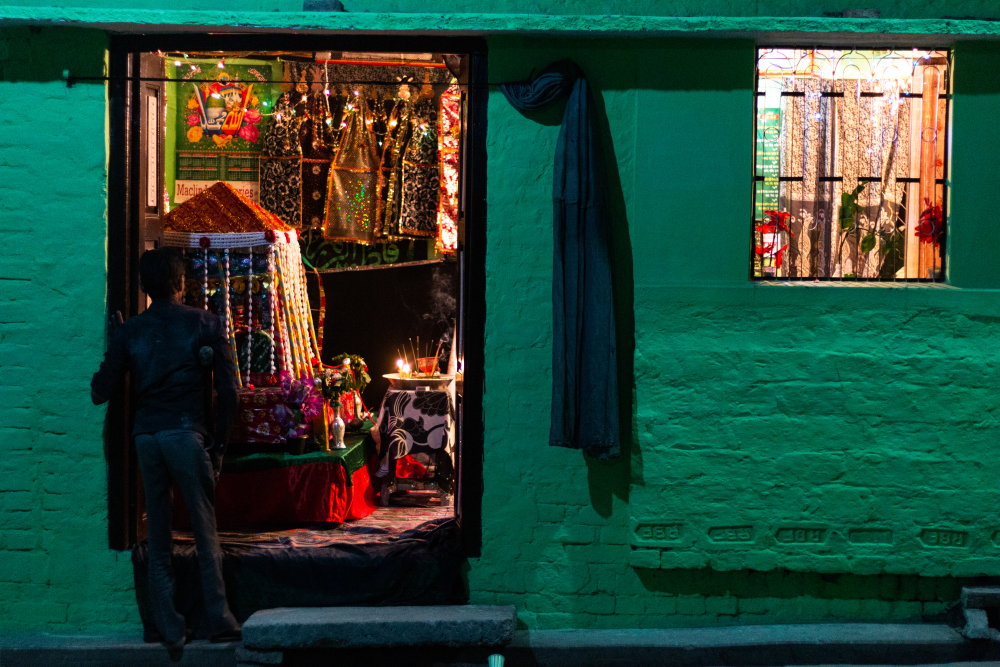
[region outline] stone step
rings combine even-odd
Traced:
[[[963,608],[968,609],[983,609],[1000,607],[1000,587],[965,587],[962,589],[961,600]]]
[[[388,648],[410,646],[464,647],[500,647],[513,641],[516,622],[516,609],[512,606],[461,605],[455,606],[283,608],[257,611],[243,625],[243,646],[256,651],[274,651],[328,648]]]

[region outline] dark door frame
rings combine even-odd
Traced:
[[[109,320],[117,310],[126,318],[140,312],[137,261],[144,246],[143,221],[146,213],[141,196],[141,145],[139,116],[141,85],[139,53],[161,51],[377,51],[393,53],[421,52],[469,54],[471,62],[468,86],[467,154],[465,164],[463,200],[465,240],[459,249],[462,280],[460,306],[465,372],[464,390],[459,417],[457,518],[467,556],[480,556],[482,533],[483,453],[483,367],[485,359],[486,163],[487,48],[483,38],[457,37],[418,37],[398,35],[286,34],[189,34],[110,35],[109,53],[110,150],[108,176],[108,254],[107,303]],[[108,532],[110,548],[118,550],[131,549],[142,537],[138,469],[131,439],[132,402],[128,385],[111,397],[104,430],[108,477]]]

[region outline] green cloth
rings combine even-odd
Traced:
[[[321,462],[338,462],[344,467],[347,487],[353,485],[352,474],[363,467],[377,453],[377,445],[367,429],[357,434],[347,434],[344,439],[347,448],[328,451],[319,451],[298,455],[282,452],[254,454],[223,460],[222,473],[246,473]]]

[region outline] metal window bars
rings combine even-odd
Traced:
[[[775,280],[943,281],[946,234],[950,54],[943,50],[836,50],[781,48],[758,49],[755,106],[755,152],[752,278]]]

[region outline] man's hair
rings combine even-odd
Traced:
[[[139,258],[139,273],[142,290],[153,299],[170,298],[182,289],[182,282],[185,272],[185,262],[180,251],[174,247],[147,250]]]

